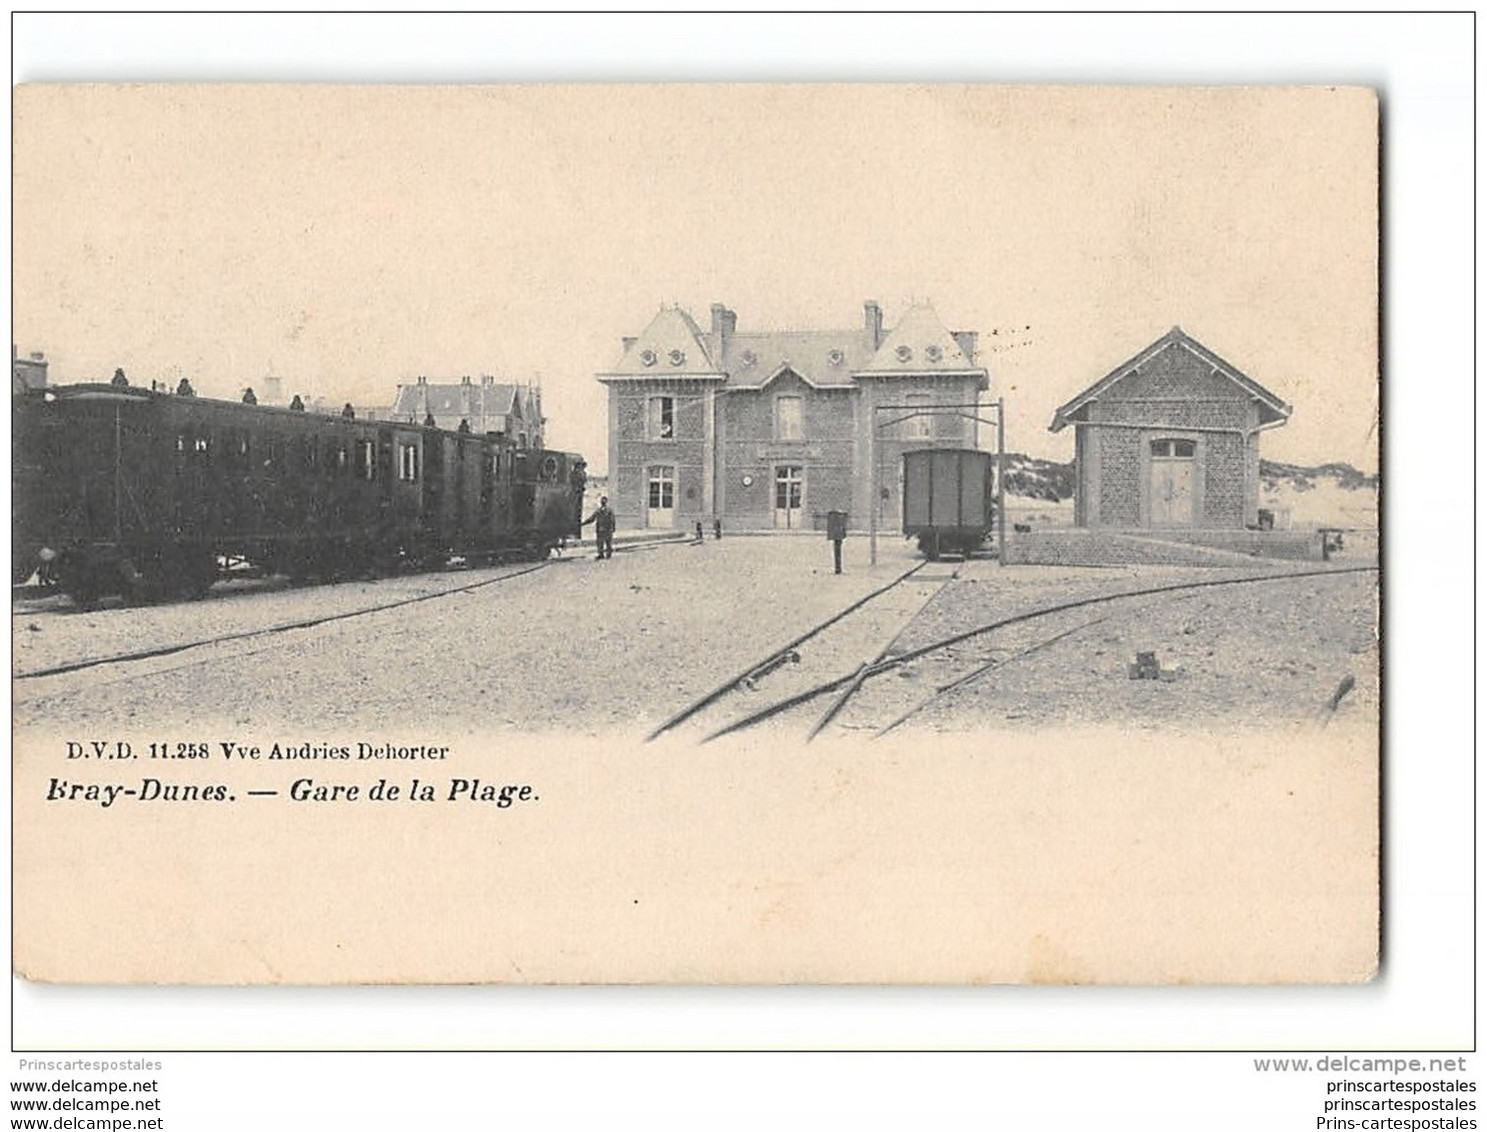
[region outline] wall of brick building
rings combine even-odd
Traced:
[[[659,464],[675,468],[674,526],[689,527],[697,520],[711,521],[711,515],[704,515],[706,399],[709,383],[681,381],[615,382],[610,385],[611,442],[610,447],[609,496],[620,529],[638,529],[647,525],[647,495],[650,468]],[[671,396],[674,402],[673,437],[668,440],[647,438],[648,401],[654,396]]]
[[[674,526],[683,527],[720,518],[726,528],[740,530],[773,528],[776,468],[787,465],[803,468],[802,526],[822,530],[828,510],[847,510],[853,530],[869,529],[872,469],[869,463],[872,417],[869,404],[904,405],[912,393],[929,394],[929,405],[976,401],[976,379],[961,377],[865,379],[850,387],[816,388],[788,371],[758,390],[685,379],[610,382],[609,496],[622,530],[646,526],[649,470],[654,464],[675,467]],[[897,530],[900,525],[900,470],[903,451],[925,447],[975,447],[979,426],[963,416],[933,415],[924,418],[926,437],[906,435],[914,428],[908,422],[878,430],[876,450],[882,490],[880,530]],[[648,401],[656,395],[674,398],[673,437],[665,440],[647,437]],[[776,423],[778,398],[801,398],[801,440],[780,439]],[[890,410],[878,415],[880,424],[904,413]],[[708,401],[714,405],[713,432],[709,438]]]
[[[1089,424],[1079,426],[1076,522],[1091,526],[1138,527],[1150,524],[1150,441],[1168,436],[1196,441],[1193,526],[1238,528],[1255,522],[1258,503],[1258,407],[1250,394],[1184,348],[1175,345],[1145,362],[1141,371],[1116,382],[1085,410]]]
[[[1204,436],[1203,485],[1203,517],[1198,525],[1221,527],[1243,527],[1245,523],[1245,438],[1237,434],[1215,433]]]
[[[854,471],[854,404],[858,396],[856,389],[816,389],[791,374],[783,374],[762,389],[733,389],[719,396],[719,450],[718,503],[725,527],[736,529],[767,529],[774,526],[775,469],[782,465],[801,466],[805,480],[801,517],[807,527],[822,528],[827,509],[850,509]],[[777,439],[777,398],[801,397],[803,440]]]
[[[971,404],[979,395],[976,378],[956,377],[899,377],[862,380],[863,400],[858,412],[857,429],[861,465],[851,512],[851,527],[866,531],[871,523],[872,470],[866,454],[873,450],[878,468],[878,530],[899,531],[902,525],[902,456],[905,451],[929,447],[978,448],[979,426],[971,417],[943,413],[890,425],[907,412],[883,407],[918,403],[913,394],[929,393],[929,405]],[[918,421],[925,421],[929,436],[921,437],[907,435]],[[877,424],[876,441],[869,435]]]
[[[1088,490],[1098,502],[1093,509],[1098,517],[1097,524],[1102,526],[1133,527],[1140,526],[1143,464],[1141,449],[1144,433],[1137,428],[1102,427],[1092,431],[1093,442],[1099,447],[1099,481]]]

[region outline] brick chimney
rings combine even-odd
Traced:
[[[864,303],[865,328],[869,336],[872,350],[876,350],[881,344],[883,337],[883,320],[881,308],[876,300],[869,300]]]
[[[711,329],[709,345],[716,365],[722,365],[728,341],[732,338],[736,330],[736,313],[721,303],[713,303],[711,307]]]

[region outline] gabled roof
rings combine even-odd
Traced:
[[[986,371],[967,356],[960,344],[944,325],[930,306],[921,304],[910,307],[900,322],[891,330],[867,364],[854,372],[864,376],[885,376],[935,374],[958,375],[980,375],[985,381]]]
[[[911,307],[897,327],[880,340],[881,314],[876,302],[868,302],[866,323],[854,329],[736,332],[736,316],[720,304],[714,306],[712,331],[704,332],[685,310],[674,306],[662,308],[638,337],[627,339],[623,355],[614,369],[596,374],[598,381],[681,378],[722,382],[727,389],[760,390],[788,369],[815,389],[854,389],[858,377],[900,377],[945,376],[976,378],[983,390],[988,386],[987,370],[974,362],[974,334],[951,334],[927,303]]]
[[[870,340],[863,330],[836,331],[788,331],[734,334],[726,340],[723,368],[727,371],[730,388],[762,388],[787,369],[811,386],[819,388],[852,387],[852,371],[865,363],[872,353]]]
[[[394,417],[421,420],[424,415],[432,413],[435,417],[480,415],[493,416],[522,415],[521,387],[509,383],[461,382],[450,383],[422,382],[398,385],[398,395],[389,413]]]
[[[1088,404],[1099,399],[1114,385],[1133,374],[1149,361],[1168,349],[1176,348],[1185,349],[1212,368],[1213,372],[1235,383],[1259,403],[1261,424],[1288,420],[1293,408],[1236,367],[1189,336],[1176,325],[1168,333],[1116,368],[1056,411],[1050,427],[1051,432],[1058,432],[1068,425],[1082,419],[1081,415]]]
[[[705,335],[688,313],[679,307],[671,306],[661,309],[646,328],[634,341],[627,343],[623,356],[613,370],[598,375],[600,380],[622,378],[709,377],[722,378],[723,374],[716,366],[705,344]]]

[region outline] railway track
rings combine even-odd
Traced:
[[[821,733],[874,678],[900,670],[910,662],[1004,630],[1060,619],[1074,611],[1134,602],[1132,610],[1111,610],[1013,647],[989,650],[998,655],[974,657],[960,674],[938,686],[906,711],[900,711],[873,726],[874,738],[889,733],[916,716],[996,670],[1056,646],[1117,616],[1131,615],[1170,595],[1190,596],[1210,588],[1247,586],[1377,572],[1377,565],[1353,567],[1279,571],[1272,573],[1162,584],[1056,602],[1010,614],[911,648],[895,648],[903,629],[884,647],[846,670],[798,687],[764,706],[744,711],[713,727],[700,741],[706,743],[783,717],[806,716],[806,707],[834,693],[835,697],[806,733],[807,742]],[[743,678],[736,678],[704,696],[651,733],[652,739],[727,699],[745,685]],[[851,607],[811,631],[771,655],[754,669],[779,667],[780,656],[856,609]],[[892,589],[915,572],[911,571],[862,601],[859,606]]]
[[[864,634],[881,641],[885,626],[891,626],[888,644],[878,650],[880,656],[887,653],[920,610],[958,574],[958,568],[945,572],[950,563],[924,562],[919,563],[827,618],[815,624],[677,712],[651,731],[646,741],[655,740],[687,723],[715,726],[727,703],[784,684],[797,685],[818,670],[828,671],[846,650],[854,648],[852,636]],[[929,590],[908,594],[903,587],[916,583],[931,582]]]
[[[25,681],[167,657],[197,649],[249,641],[375,614],[449,597],[475,592],[562,563],[584,559],[583,547],[569,547],[569,554],[507,569],[504,573],[458,585],[410,594],[349,609],[308,616],[292,616],[263,625],[251,625],[229,631],[165,641],[140,648],[94,656],[84,656],[12,671],[14,681]],[[13,602],[13,617],[69,617],[91,611],[76,606],[55,591],[47,591],[48,597]],[[271,584],[279,579],[262,579],[265,585],[231,592],[219,591],[205,599],[258,598],[319,590],[325,588]],[[616,546],[615,554],[628,554],[670,546],[689,545],[678,538]],[[454,571],[449,570],[381,578],[372,584],[445,577]],[[182,603],[168,603],[146,608],[169,609]],[[39,587],[15,587],[34,591]],[[122,604],[117,610],[132,608]]]
[[[283,633],[306,629],[477,591],[550,567],[555,561],[542,561],[497,576],[430,592],[417,593],[352,609],[299,618],[208,636],[190,638],[125,652],[89,657],[13,672],[13,680],[22,681],[54,676],[95,668],[160,658],[196,649],[272,636]]]

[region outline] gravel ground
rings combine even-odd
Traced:
[[[653,725],[795,635],[916,564],[910,545],[884,541],[877,568],[868,569],[866,539],[848,543],[846,573],[835,576],[823,537],[737,538],[634,550],[605,561],[571,555],[539,571],[467,592],[320,625],[202,647],[164,657],[18,682],[15,686],[15,722],[26,724],[190,726],[223,722],[269,734],[275,729],[342,731],[374,723],[400,735],[428,728],[465,732],[574,730],[592,735]],[[118,654],[166,642],[201,639],[218,630],[237,632],[378,605],[410,595],[469,584],[474,572],[300,589],[185,605],[25,615],[13,618],[18,670],[27,671],[78,656]]]
[[[601,561],[573,556],[519,577],[374,613],[13,683],[16,967],[34,977],[86,982],[640,981],[713,982],[1307,982],[1366,979],[1374,969],[1378,928],[1375,574],[1217,588],[1076,610],[980,639],[872,683],[805,758],[800,719],[701,747],[694,727],[667,744],[638,742],[654,724],[917,562],[910,545],[885,539],[874,571],[863,538],[848,542],[846,574],[833,576],[826,540],[803,535],[662,546]],[[982,562],[931,565],[819,645],[822,663],[850,672],[865,658],[1030,608],[1167,581],[1238,576],[1222,570],[1004,568]],[[74,613],[30,609],[13,618],[19,668],[281,625],[471,583],[477,572],[222,597],[187,605]],[[537,787],[536,805],[317,803],[231,795],[232,804],[48,802],[54,778],[96,785],[143,773],[177,785],[285,789],[292,776],[332,784],[462,777]],[[239,763],[216,754],[220,741],[315,743],[352,740],[450,744],[448,762]],[[203,741],[214,749],[207,762],[72,762],[62,740]],[[878,744],[863,737],[972,664],[997,655],[1010,662]],[[1126,665],[1142,649],[1183,670],[1172,682],[1127,680]],[[1348,673],[1357,680],[1328,731],[1317,731],[1324,702]],[[768,703],[805,677],[805,662],[742,699]],[[1068,627],[1079,631],[1036,652],[1016,654]]]
[[[571,555],[538,571],[500,581],[510,568],[254,593],[224,593],[202,603],[89,611],[31,609],[13,617],[16,671],[278,627],[331,614],[374,610],[318,626],[242,637],[161,657],[16,682],[16,724],[192,726],[225,722],[259,732],[364,729],[370,722],[402,735],[425,730],[629,733],[655,725],[796,635],[910,568],[917,560],[908,544],[883,539],[878,567],[868,569],[866,539],[848,541],[845,574],[834,576],[824,538],[746,537],[637,550],[603,562]],[[1378,708],[1374,573],[1182,592],[1076,610],[979,637],[874,681],[838,722],[848,732],[879,728],[979,662],[1001,658],[1008,663],[914,717],[912,726],[951,730],[1084,724],[1259,726],[1315,718],[1348,675],[1355,681],[1337,713],[1376,719]],[[843,624],[816,648],[825,673],[849,673],[894,640],[900,651],[998,618],[1080,597],[1166,583],[1244,576],[1249,571],[1170,568],[1099,569],[1019,567],[978,560],[956,568],[938,563]],[[778,699],[824,674],[784,669],[762,681],[750,708]],[[1155,651],[1164,667],[1180,669],[1173,681],[1129,681],[1126,668],[1138,651]],[[420,597],[433,598],[376,612],[374,607]]]
[[[1130,728],[1189,727],[1260,728],[1322,720],[1327,704],[1349,677],[1353,684],[1336,709],[1338,719],[1377,719],[1379,646],[1375,629],[1375,573],[1355,573],[1173,592],[1083,607],[1001,629],[907,664],[897,673],[877,680],[843,721],[847,728],[879,728],[982,663],[998,662],[998,666],[913,716],[914,726],[959,731],[986,728],[1115,725]],[[1003,573],[976,563],[939,594],[901,641],[903,649],[1058,601],[1158,585],[1241,577],[1247,572],[1192,569],[1146,570],[1112,579],[1109,571],[1009,567]],[[1138,652],[1154,652],[1170,680],[1131,680],[1128,669]]]

